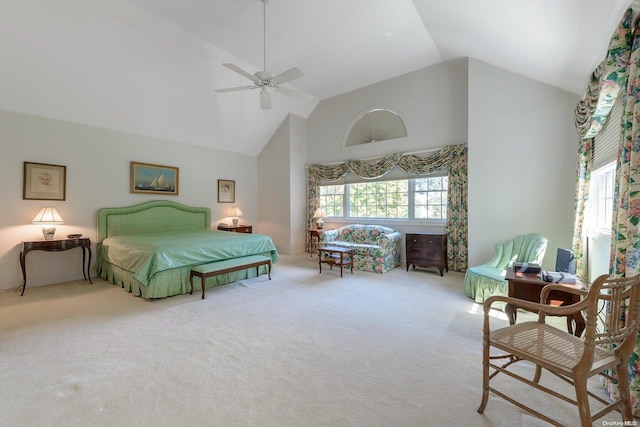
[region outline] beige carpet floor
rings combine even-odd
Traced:
[[[83,280],[28,289],[22,298],[14,291],[0,293],[0,426],[546,426],[507,402],[492,397],[483,416],[476,412],[481,396],[481,309],[463,294],[463,274],[451,272],[442,277],[429,270],[406,271],[403,266],[383,275],[355,271],[341,279],[336,269],[318,274],[316,259],[302,254],[284,255],[274,267],[271,282],[264,276],[209,289],[205,301],[198,295],[184,295],[158,300],[145,300],[126,293],[121,289],[97,278],[92,286]],[[506,379],[504,386],[509,393],[539,405],[568,426],[579,425],[575,409]],[[546,375],[543,380],[571,394],[571,390]],[[496,326],[508,324],[502,315],[494,320]],[[619,421],[619,414],[612,414],[604,420]]]

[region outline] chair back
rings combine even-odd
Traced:
[[[612,349],[618,357],[625,359],[629,357],[635,345],[640,321],[640,275],[627,278],[615,279],[603,274],[592,284],[587,297],[585,341],[585,354],[590,346],[592,354],[594,345]]]

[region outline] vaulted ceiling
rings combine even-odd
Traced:
[[[263,2],[259,0],[27,0],[0,0],[0,108],[184,143],[195,144],[256,156],[289,112],[306,118],[321,100],[441,62],[469,56],[580,95],[591,72],[604,57],[610,37],[630,0],[571,0],[269,0],[267,6],[267,68],[276,74],[296,66],[306,75],[286,85],[314,96],[309,102],[274,93],[271,110],[260,110],[258,90],[217,94],[214,89],[251,84],[247,79],[221,65],[230,61],[252,73],[263,69]]]

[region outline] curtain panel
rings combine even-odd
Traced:
[[[624,109],[621,121],[621,132],[616,169],[612,226],[612,245],[610,253],[610,273],[618,277],[630,277],[640,273],[639,261],[640,243],[639,230],[640,212],[640,30],[632,31],[632,8],[626,12],[611,40],[606,59],[593,74],[585,99],[576,110],[576,127],[583,140],[579,148],[578,173],[576,195],[576,215],[574,235],[574,249],[580,250],[580,259],[576,250],[577,265],[584,274],[585,269],[580,238],[583,234],[584,206],[588,200],[588,186],[594,145],[592,140],[603,127],[618,94],[622,92]],[[606,372],[611,378],[601,377],[606,392],[614,398],[619,396],[618,375],[628,375],[631,395],[631,404],[634,416],[640,416],[640,336],[630,359],[628,369],[621,373],[612,368]],[[594,83],[600,73],[599,84]]]
[[[572,245],[576,261],[576,273],[585,280],[587,275],[584,257],[586,232],[584,228],[586,207],[588,203],[588,191],[593,160],[594,143],[593,139],[605,125],[612,107],[622,90],[626,85],[630,60],[632,39],[632,18],[633,12],[630,7],[623,16],[610,41],[606,57],[593,72],[587,88],[585,97],[578,103],[575,113],[575,124],[577,132],[581,140],[578,147],[575,211]]]
[[[427,175],[446,167],[449,168],[448,209],[447,214],[448,254],[448,269],[455,271],[466,271],[468,263],[467,246],[468,238],[467,223],[467,148],[465,144],[444,147],[435,153],[425,157],[420,157],[412,154],[406,155],[396,153],[385,156],[373,161],[351,160],[334,165],[309,165],[307,176],[307,226],[312,227],[314,222],[313,215],[319,206],[319,188],[322,181],[338,181],[350,173],[368,179],[380,178],[388,173],[397,166],[409,173],[417,175]]]

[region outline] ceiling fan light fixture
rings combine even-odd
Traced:
[[[252,86],[242,86],[215,90],[216,92],[221,93],[253,89],[261,88],[260,101],[261,109],[271,109],[271,92],[280,92],[285,95],[308,101],[313,97],[293,89],[279,86],[295,79],[305,76],[300,70],[295,67],[277,75],[267,71],[266,40],[266,5],[268,0],[262,0],[264,12],[263,16],[264,56],[264,66],[262,70],[252,74],[233,64],[224,62],[223,66],[251,80],[253,84]]]
[[[263,86],[261,90],[260,97],[260,105],[261,109],[266,110],[271,109],[271,95],[268,89],[268,86]]]

